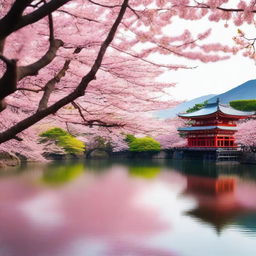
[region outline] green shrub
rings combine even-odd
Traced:
[[[44,137],[50,139],[55,139],[61,136],[71,135],[69,133],[62,129],[57,127],[54,128],[52,128],[40,134],[41,137]]]
[[[83,142],[74,137],[70,135],[66,135],[64,136],[59,136],[57,143],[57,145],[63,148],[67,153],[72,154],[79,154],[85,151],[85,146]]]
[[[208,102],[206,100],[205,102],[198,104],[196,104],[192,107],[187,110],[186,113],[190,113],[201,109],[205,107],[206,106]]]
[[[84,152],[85,150],[85,145],[84,143],[73,136],[66,131],[60,128],[56,127],[48,130],[40,134],[41,139],[42,138],[41,142],[45,142],[49,140],[51,140],[55,141],[56,145],[64,149],[66,153],[71,154],[80,154]]]
[[[159,151],[161,150],[161,146],[159,142],[154,139],[150,137],[146,137],[142,138],[136,138],[130,143],[128,143],[129,147],[129,150],[135,152],[155,151]]]
[[[129,144],[137,138],[135,136],[131,134],[127,134],[125,140],[128,144]]]
[[[256,111],[256,99],[252,100],[238,100],[232,101],[229,103],[231,107],[232,107],[238,110],[243,111]]]

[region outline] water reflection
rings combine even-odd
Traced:
[[[143,192],[144,184],[128,178],[128,173],[126,167],[112,167],[110,171],[97,176],[94,171],[86,173],[78,178],[76,176],[81,174],[82,166],[77,164],[73,166],[51,166],[45,171],[35,170],[40,176],[31,176],[23,175],[0,180],[0,189],[1,198],[0,205],[0,220],[0,245],[6,255],[20,255],[24,256],[47,255],[152,255],[174,256],[174,254],[161,248],[151,246],[147,241],[147,237],[170,228],[169,223],[161,219],[158,210],[145,205],[138,204],[137,199]],[[90,254],[85,254],[89,247],[82,247],[88,243],[97,245],[97,252]],[[39,178],[50,184],[57,184],[57,187],[42,186],[33,181]],[[60,186],[60,185],[72,180],[69,186]]]
[[[59,185],[70,182],[71,181],[77,178],[84,173],[85,169],[85,166],[81,163],[69,163],[64,165],[59,163],[54,163],[50,165],[49,165],[45,171],[44,172],[42,177],[42,181],[48,184],[55,185]]]
[[[140,256],[171,256],[175,255],[188,256],[244,255],[249,256],[256,255],[256,249],[253,245],[256,241],[256,201],[252,195],[256,195],[256,184],[253,176],[249,179],[249,169],[239,170],[239,166],[221,166],[201,162],[171,161],[142,161],[130,162],[93,161],[53,164],[46,167],[40,166],[22,170],[0,179],[0,255],[9,256],[71,256],[107,256],[131,255]],[[236,242],[238,238],[243,240],[243,244]],[[200,243],[203,238],[205,247]],[[210,249],[215,254],[208,254]],[[218,252],[214,251],[217,247]]]
[[[186,175],[187,181],[187,188],[184,194],[191,195],[195,198],[198,204],[196,208],[186,213],[188,215],[210,224],[214,227],[217,233],[219,233],[230,225],[235,225],[239,223],[243,223],[244,218],[246,221],[247,216],[256,210],[256,202],[253,197],[248,197],[248,185],[246,185],[242,182],[238,181],[238,177],[223,175],[223,168],[216,167],[209,172],[202,175],[204,176],[198,176],[198,174],[192,175]],[[254,227],[256,224],[255,212],[250,219],[250,226]],[[254,188],[254,193],[256,193],[256,189]],[[221,172],[217,170],[222,170]]]
[[[237,202],[234,192],[235,188],[235,178],[218,177],[218,178],[207,177],[193,176],[187,176],[187,188],[186,193],[191,194],[197,199],[198,207],[186,213],[189,215],[211,224],[215,228],[218,233],[229,223],[234,216],[240,213],[243,209]]]
[[[144,178],[148,179],[152,179],[157,177],[159,175],[161,170],[161,166],[158,164],[154,162],[147,162],[143,163],[139,162],[134,162],[133,164],[129,166],[129,172],[131,176]]]

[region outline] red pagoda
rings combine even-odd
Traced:
[[[200,148],[204,147],[213,148],[233,148],[237,147],[236,142],[235,144],[234,134],[237,130],[236,123],[238,120],[247,118],[253,115],[255,112],[249,112],[239,111],[234,109],[227,105],[220,104],[218,99],[217,102],[208,104],[203,108],[199,110],[189,113],[185,113],[179,114],[180,118],[187,119],[190,126],[180,128],[177,130],[187,138],[187,147],[192,147]]]

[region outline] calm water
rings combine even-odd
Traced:
[[[1,173],[0,180],[0,256],[161,256],[256,256],[256,166],[218,165],[200,162],[172,161],[143,161],[123,162],[97,161],[52,164],[45,166],[33,166]]]

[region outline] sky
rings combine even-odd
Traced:
[[[219,94],[231,89],[249,80],[256,79],[256,66],[255,61],[238,54],[230,57],[230,59],[213,63],[192,62],[188,60],[172,56],[161,56],[162,60],[167,63],[183,64],[191,66],[198,66],[195,69],[172,71],[166,73],[160,77],[160,80],[173,82],[177,83],[176,87],[170,88],[168,91],[174,99],[183,100],[188,100],[205,95],[212,94]],[[212,29],[210,37],[203,42],[210,43],[217,43],[226,44],[230,46],[236,46],[232,38],[238,35],[237,31],[238,27],[234,25],[230,20],[228,23],[228,27],[224,26],[226,22],[222,21],[217,23],[208,21],[207,19],[203,19],[200,21],[185,21],[180,19],[173,23],[166,29],[166,33],[179,34],[186,28],[195,33],[200,33],[209,29],[209,24]],[[254,25],[244,25],[238,28],[245,32],[248,37],[255,37],[256,33],[256,29]]]
[[[219,94],[227,91],[249,80],[256,79],[256,67],[255,63],[247,58],[240,56],[235,56],[228,60],[215,63],[203,64],[199,65],[196,69],[190,70],[181,70],[170,74],[166,74],[161,77],[168,79],[171,77],[171,80],[177,82],[176,86],[167,90],[175,99],[182,100],[188,100],[199,97],[204,95],[213,94]]]

